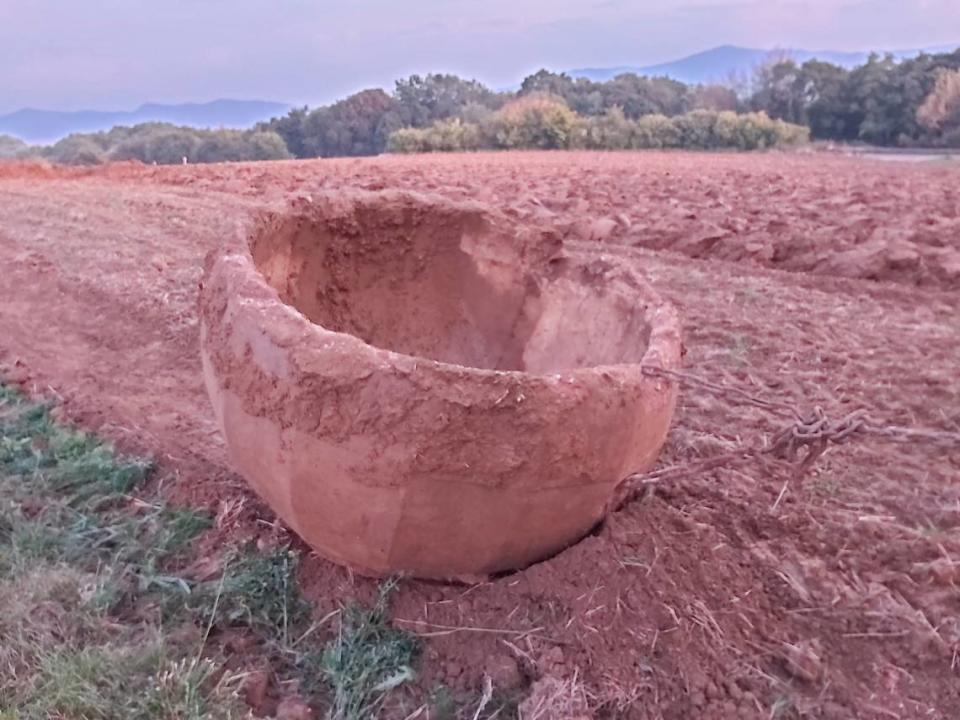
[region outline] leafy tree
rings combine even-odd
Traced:
[[[648,114],[635,121],[628,118],[616,107],[599,117],[580,118],[557,98],[549,95],[530,95],[517,100],[496,114],[489,125],[484,127],[454,119],[440,121],[426,128],[403,128],[390,135],[389,149],[393,152],[407,153],[494,149],[546,149],[564,147],[583,147],[600,150],[651,149],[731,149],[750,150],[799,144],[808,141],[808,128],[771,119],[764,113],[739,114],[729,111],[699,110],[670,118],[660,114]]]
[[[285,159],[291,156],[280,136],[276,132],[257,130],[209,130],[176,126],[164,123],[146,123],[130,127],[116,127],[107,132],[73,135],[44,150],[44,155],[53,161],[68,164],[95,164],[109,160],[135,160],[146,163],[167,164],[180,164],[185,157],[189,162],[219,162]]]
[[[8,135],[0,135],[0,159],[9,159],[19,157],[29,152],[30,146],[26,143],[19,139]]]
[[[917,120],[932,136],[937,137],[941,144],[960,147],[960,70],[943,70],[939,72],[933,89],[917,110]]]
[[[203,163],[283,159],[291,157],[280,136],[275,132],[263,131],[220,130],[204,134],[196,148],[195,156],[196,162]]]
[[[691,90],[689,102],[692,110],[731,111],[737,111],[739,104],[737,94],[730,86],[712,84],[698,85]]]
[[[575,81],[569,76],[564,73],[555,73],[542,69],[522,81],[519,96],[535,94],[545,94],[567,99],[575,95]]]
[[[483,133],[478,125],[471,123],[465,123],[458,118],[440,120],[426,128],[403,128],[391,133],[387,148],[392,152],[405,153],[473,151],[483,147]]]
[[[106,158],[103,148],[93,139],[89,135],[79,134],[72,134],[58,142],[49,149],[47,156],[55,162],[70,165],[96,165],[102,163]]]
[[[801,123],[809,126],[814,137],[821,138],[849,139],[856,137],[858,130],[855,125],[855,121],[847,107],[846,89],[849,75],[848,70],[833,64],[815,60],[811,60],[803,64],[801,71],[802,92],[806,110],[805,117],[800,119]]]
[[[934,87],[917,111],[917,118],[919,123],[929,130],[940,130],[946,124],[960,120],[960,70],[944,70],[939,73]]]
[[[644,115],[658,113],[671,116],[687,112],[691,107],[691,97],[688,87],[681,82],[664,77],[652,78],[638,76],[634,74],[623,74],[604,84],[601,90],[603,110],[616,106],[621,108],[627,118],[636,119]]]
[[[672,119],[679,132],[680,146],[684,148],[697,149],[711,149],[718,146],[715,139],[715,127],[717,120],[717,113],[705,110],[696,110]]]
[[[619,107],[627,118],[634,119],[646,114],[657,113],[673,115],[685,112],[690,109],[693,95],[688,87],[682,83],[665,77],[651,78],[630,74],[622,74],[605,83],[595,82],[581,78],[575,80],[566,75],[541,70],[523,80],[519,94],[521,96],[546,93],[563,99],[571,109],[581,115],[588,116],[602,115],[614,107]]]
[[[624,150],[633,147],[635,128],[635,124],[630,121],[619,107],[615,107],[608,110],[604,115],[590,119],[586,125],[584,132],[584,144],[588,149],[609,150]]]
[[[806,106],[804,89],[805,83],[801,70],[792,59],[761,66],[754,81],[756,90],[750,102],[754,109],[766,112],[772,117],[790,122],[805,122]]]
[[[255,127],[259,131],[274,132],[278,134],[285,144],[290,153],[297,157],[307,157],[304,124],[309,111],[305,105],[304,107],[291,109],[287,115],[259,124]]]
[[[671,149],[681,147],[682,137],[677,125],[669,118],[659,113],[642,116],[637,122],[634,134],[633,147],[649,149]]]
[[[152,127],[142,126],[134,132],[127,134],[110,153],[112,159],[121,160],[138,160],[145,163],[170,164],[180,163],[184,157],[191,161],[197,160],[197,150],[201,142],[201,134],[194,129],[171,126]]]
[[[331,106],[320,108],[309,113],[304,120],[303,143],[305,156],[354,156],[378,154],[385,149],[388,136],[393,131],[403,126],[399,104],[389,95],[379,88],[359,92]]]
[[[414,127],[424,127],[436,121],[457,116],[466,105],[472,105],[495,109],[503,105],[504,98],[475,80],[465,80],[450,74],[431,74],[426,76],[414,75],[405,80],[397,80],[394,95],[405,124]]]
[[[281,136],[276,132],[258,130],[244,134],[249,152],[247,159],[255,161],[290,159],[292,155]]]
[[[896,62],[890,54],[882,58],[874,54],[870,56],[867,63],[856,68],[849,74],[846,89],[851,106],[851,115],[858,130],[857,138],[867,142],[883,145],[894,144],[900,134],[900,129],[897,116],[904,101],[895,79]]]
[[[495,111],[488,106],[472,102],[468,102],[457,112],[457,117],[464,122],[482,125],[490,121]]]
[[[560,98],[544,94],[534,93],[517,99],[509,103],[496,113],[491,122],[490,133],[496,147],[503,148],[558,149],[569,148],[574,143],[580,119]]]
[[[810,126],[814,138],[848,141],[858,140],[881,145],[912,145],[942,141],[942,133],[923,124],[920,109],[931,95],[942,73],[960,69],[960,50],[953,53],[920,56],[898,62],[891,56],[872,55],[864,64],[850,71],[828,63],[809,61],[798,67],[793,61],[781,61],[761,69],[749,102],[754,109],[765,111],[775,118]]]

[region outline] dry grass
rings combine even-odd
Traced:
[[[274,676],[318,705],[333,690],[332,719],[371,718],[389,690],[411,678],[415,644],[413,637],[385,624],[386,589],[375,608],[350,607],[341,616],[341,631],[325,649],[318,639],[319,632],[335,614],[311,624],[311,606],[300,596],[295,579],[298,554],[285,547],[264,554],[245,548],[226,549],[221,570],[210,579],[195,583],[181,570],[190,564],[193,541],[211,522],[193,510],[170,508],[157,498],[140,496],[139,488],[151,469],[146,460],[118,456],[108,444],[56,422],[47,406],[33,402],[0,384],[0,720],[66,719],[227,720],[252,716],[241,696],[244,676],[237,663],[268,660]],[[219,637],[238,632],[251,636],[252,658],[232,656],[230,664]]]
[[[95,438],[55,423],[47,407],[29,401],[0,385],[0,679],[0,716],[25,720],[53,718],[242,718],[249,714],[236,695],[235,677],[223,669],[219,657],[201,657],[201,646],[171,639],[176,636],[159,612],[148,612],[161,598],[182,595],[186,581],[164,572],[175,565],[191,539],[207,525],[203,516],[137,500],[132,496],[151,468],[144,460],[121,457]]]
[[[518,720],[582,720],[589,717],[590,697],[576,670],[571,678],[563,679],[547,676],[534,683],[527,698],[519,705]]]

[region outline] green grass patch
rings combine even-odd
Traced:
[[[258,630],[265,639],[281,651],[290,650],[295,639],[294,633],[304,631],[310,620],[310,606],[299,594],[295,580],[298,555],[288,548],[279,548],[265,555],[248,551],[237,553],[226,559],[222,577],[216,581],[209,581],[196,587],[186,602],[189,609],[200,617],[205,624],[217,627],[244,626]]]
[[[151,471],[150,461],[121,455],[97,437],[56,422],[48,405],[33,402],[0,383],[0,720],[38,720],[50,718],[183,720],[247,718],[251,713],[238,696],[243,674],[229,671],[218,641],[220,634],[237,630],[254,636],[253,660],[267,659],[280,680],[297,680],[302,694],[317,704],[330,696],[330,719],[375,718],[387,692],[411,678],[416,646],[412,637],[386,623],[386,601],[393,584],[386,584],[374,608],[348,607],[341,613],[338,635],[325,647],[296,584],[298,553],[284,546],[262,554],[251,547],[227,549],[220,576],[198,583],[185,576],[196,537],[211,525],[208,515],[141,496],[143,484]]]
[[[0,384],[0,718],[23,720],[66,718],[105,720],[125,718],[243,718],[249,713],[236,694],[236,683],[217,658],[204,656],[196,643],[172,641],[173,631],[145,611],[159,593],[187,594],[187,582],[165,574],[185,553],[190,543],[210,522],[202,513],[145,502],[134,496],[152,468],[144,459],[122,456],[94,436],[56,422],[47,405],[32,402]]]

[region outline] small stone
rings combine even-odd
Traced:
[[[267,690],[269,686],[270,673],[262,669],[253,671],[247,674],[243,682],[242,691],[245,701],[255,713],[260,714],[266,701]]]
[[[311,708],[299,697],[294,696],[283,699],[278,706],[275,716],[276,720],[313,720],[314,717]]]
[[[542,655],[540,661],[540,665],[553,666],[562,666],[564,662],[564,654],[562,648],[555,646]]]
[[[920,255],[914,247],[908,243],[898,243],[890,247],[888,253],[887,260],[891,268],[904,269],[911,268],[917,266],[921,260]]]
[[[823,668],[819,643],[815,640],[806,640],[796,644],[784,643],[781,655],[784,660],[788,672],[798,678],[811,683],[815,682],[822,676]]]
[[[732,699],[739,700],[743,696],[743,692],[735,680],[731,679],[726,679],[725,684],[727,692]]]
[[[950,586],[960,581],[960,563],[956,563],[946,558],[940,558],[928,564],[929,574],[934,583],[945,586]]]
[[[484,665],[484,672],[491,680],[494,687],[501,688],[512,688],[517,687],[522,684],[523,679],[520,670],[516,661],[511,657],[503,655],[496,655],[489,658]]]
[[[619,226],[616,220],[609,218],[603,218],[593,221],[589,226],[587,233],[588,239],[592,241],[604,241],[608,239]]]

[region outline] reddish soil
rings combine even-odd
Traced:
[[[273,541],[283,532],[230,468],[201,379],[195,297],[203,256],[260,209],[282,207],[289,198],[340,188],[407,188],[489,203],[514,217],[558,227],[567,241],[594,240],[640,270],[685,316],[686,367],[702,377],[836,415],[861,406],[882,422],[960,431],[959,169],[946,164],[908,165],[811,155],[507,154],[162,168],[118,165],[91,172],[0,165],[0,346],[7,376],[62,397],[67,414],[161,460],[163,490],[175,500],[209,507],[218,517],[210,548],[229,534]],[[526,717],[565,717],[559,708],[600,718],[957,718],[960,710],[960,456],[957,447],[860,439],[830,451],[799,482],[787,464],[744,462],[672,478],[613,514],[595,534],[551,560],[474,588],[404,580],[393,602],[394,622],[426,636],[418,685],[400,691],[408,714],[440,683],[475,702],[487,674],[498,692],[526,697]],[[660,463],[673,466],[724,452],[777,430],[769,415],[701,392],[685,389]],[[321,616],[351,598],[370,599],[376,585],[318,558],[308,560],[301,577]]]

